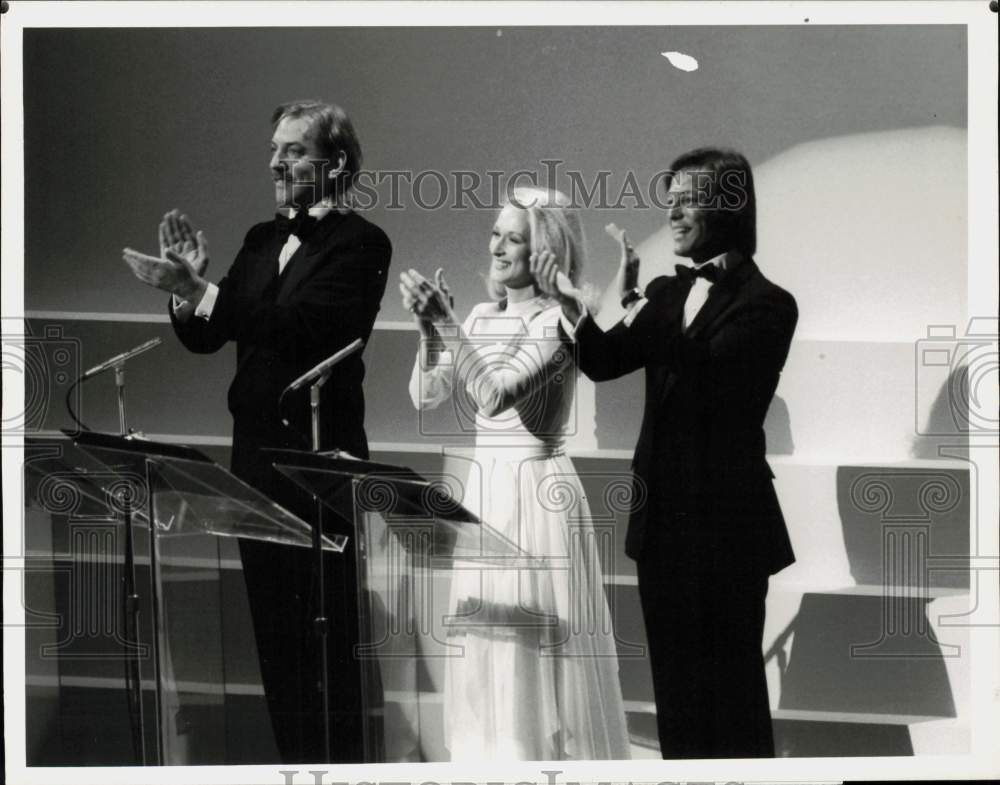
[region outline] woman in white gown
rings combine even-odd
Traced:
[[[495,301],[477,305],[460,326],[455,318],[440,269],[432,282],[413,270],[400,275],[404,306],[413,311],[423,336],[409,387],[416,407],[433,409],[453,395],[466,395],[476,414],[475,465],[463,499],[464,505],[532,558],[520,568],[483,569],[457,563],[452,580],[448,641],[461,654],[447,657],[444,702],[445,741],[453,760],[509,760],[624,759],[630,753],[612,629],[587,501],[564,444],[573,404],[576,376],[572,347],[560,341],[557,327],[561,308],[536,290],[529,268],[531,254],[553,254],[574,284],[583,265],[583,238],[578,216],[560,192],[523,188],[499,213],[491,235],[488,288]]]

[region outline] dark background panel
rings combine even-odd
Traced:
[[[605,170],[613,204],[632,170],[643,184],[682,150],[709,143],[738,146],[755,165],[810,140],[891,129],[966,124],[966,38],[960,26],[796,27],[666,27],[520,28],[34,29],[25,31],[25,300],[27,309],[161,313],[162,297],[132,280],[119,256],[123,245],[153,251],[159,217],[172,206],[186,210],[210,238],[212,277],[222,276],[250,225],[268,218],[273,210],[268,166],[269,114],[278,103],[296,98],[321,97],[341,103],[356,121],[369,169],[448,172],[527,169],[545,175],[543,160],[560,160],[590,185]],[[444,267],[463,308],[483,299],[481,280],[493,210],[421,209],[406,197],[405,210],[374,208],[370,217],[387,231],[395,246],[394,269]],[[608,281],[616,249],[601,229],[609,220],[626,221],[634,238],[646,237],[663,223],[662,210],[586,210],[595,283]],[[669,49],[692,53],[701,65],[693,74],[676,70],[659,54]],[[404,318],[393,290],[384,305],[382,318]],[[438,202],[438,185],[428,177],[422,192],[425,205]],[[565,171],[555,182],[568,189]]]

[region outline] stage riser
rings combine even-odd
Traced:
[[[917,334],[912,343],[843,341],[805,337],[795,340],[765,426],[771,456],[795,455],[812,460],[935,458],[941,445],[961,448],[970,414],[950,405],[948,368],[927,365]],[[42,375],[46,387],[36,390],[50,404],[32,417],[32,428],[50,430],[73,425],[63,406],[64,392],[76,373],[152,337],[163,338],[163,345],[127,365],[127,400],[130,425],[150,433],[227,438],[232,428],[225,395],[235,367],[231,347],[209,356],[192,355],[180,345],[168,323],[52,318],[27,319]],[[418,338],[414,330],[376,329],[366,350],[366,425],[370,442],[433,446],[470,440],[470,422],[449,403],[432,412],[416,413],[409,399],[408,385]],[[613,450],[632,450],[639,428],[644,394],[641,372],[596,386],[595,411],[591,411],[584,395],[577,409],[570,445]],[[113,378],[108,375],[87,381],[75,396],[79,416],[93,429],[115,431],[118,425]],[[54,355],[63,347],[70,353]]]
[[[942,616],[958,616],[969,608],[967,594],[903,603],[897,620],[910,620],[911,630],[884,638],[887,604],[882,596],[795,592],[776,582],[769,596],[765,649],[791,631],[779,654],[772,651],[767,666],[772,707],[779,713],[793,711],[819,721],[845,713],[895,716],[896,724],[906,728],[908,715],[945,718],[964,714],[968,699],[968,639],[963,628],[942,626]],[[241,575],[234,551],[222,554],[229,569],[185,571],[183,580],[164,582],[164,603],[171,613],[171,628],[185,634],[173,636],[172,661],[177,680],[202,693],[199,699],[220,712],[227,723],[232,717],[250,723],[248,711],[257,706],[256,722],[266,735],[268,720],[262,704],[244,702],[261,693]],[[66,630],[29,630],[29,699],[35,707],[29,738],[37,741],[29,750],[39,764],[49,760],[52,733],[73,735],[72,724],[46,697],[58,679],[67,685],[91,682],[94,694],[115,693],[119,702],[111,723],[126,723],[121,661],[115,658],[113,638],[82,638],[62,650],[66,658],[40,657],[41,645],[66,639]],[[644,712],[653,699],[636,587],[609,584],[606,591],[619,646],[619,673],[625,701]],[[420,636],[423,656],[418,664],[422,702],[439,707],[444,680],[446,650],[449,575],[440,571],[421,585],[422,599],[431,603],[432,628]],[[57,565],[76,572],[34,573],[27,585],[27,605],[36,612],[54,609],[65,614],[73,604],[70,576],[75,574],[79,583],[91,586],[90,564],[61,562]],[[218,756],[239,756],[238,749],[223,745],[204,762],[223,762]],[[428,754],[444,740],[433,738],[433,725],[424,727]],[[945,726],[954,734],[964,726],[962,718]],[[219,629],[219,603],[225,603],[225,624]],[[113,594],[114,581],[106,583],[107,594]],[[206,544],[203,559],[215,551]],[[140,568],[140,586],[148,573]],[[895,754],[891,745],[880,754]],[[106,604],[113,606],[114,598],[105,596]],[[92,706],[69,701],[68,706]],[[391,679],[383,686],[392,693]],[[831,747],[827,754],[844,754]]]
[[[919,436],[934,409],[935,434],[948,432],[936,382],[913,388],[920,371],[914,344],[796,340],[766,427],[776,486],[799,562],[771,580],[764,649],[782,638],[781,653],[768,660],[769,686],[780,754],[840,754],[856,747],[857,723],[841,721],[844,710],[896,717],[885,725],[906,729],[914,751],[949,752],[967,745],[968,647],[961,628],[940,626],[938,616],[961,613],[970,605],[970,575],[961,562],[969,553],[969,497],[977,479],[961,461],[913,460],[961,439]],[[36,337],[51,332],[37,351],[49,364],[47,406],[36,411],[33,427],[49,430],[70,424],[61,403],[70,374],[156,335],[165,345],[128,366],[129,424],[194,444],[226,466],[231,419],[225,408],[225,391],[233,372],[233,355],[227,350],[206,358],[184,352],[165,323],[40,319],[29,323]],[[633,656],[645,641],[635,584],[635,566],[623,553],[626,506],[605,491],[626,480],[642,404],[641,374],[595,387],[596,419],[578,418],[580,434],[569,443],[589,447],[587,427],[596,429],[597,447],[610,452],[573,456],[598,531],[607,536],[602,556],[614,626],[620,641],[620,674],[624,696],[640,717],[653,700],[647,659]],[[470,435],[459,433],[450,408],[418,418],[406,393],[416,336],[411,330],[377,330],[367,351],[367,428],[377,461],[407,465],[430,478],[463,475],[468,465],[439,453],[443,440],[468,444]],[[226,723],[244,720],[267,733],[267,716],[257,695],[259,683],[237,552],[232,541],[213,545],[190,542],[175,546],[178,559],[197,565],[222,556],[222,570],[169,589],[179,607],[209,608],[201,598],[211,596],[228,607],[225,642],[226,678],[246,705]],[[931,656],[885,660],[851,658],[844,648],[878,639],[877,631],[891,620],[921,623],[927,619],[931,633],[909,638]],[[41,642],[53,643],[52,630],[29,635],[29,675],[75,679],[96,677],[108,684],[121,680],[121,663],[67,659],[56,666],[32,653]],[[102,376],[85,384],[77,412],[92,428],[117,430],[112,379]],[[53,728],[61,727],[41,686],[28,688],[40,708],[30,732],[38,762],[49,760]],[[68,608],[69,596],[62,577],[31,577],[32,608]],[[190,619],[191,636],[177,645],[174,664],[178,674],[193,675],[205,661],[197,619]],[[26,541],[31,554],[67,553],[68,530],[32,526]],[[430,711],[439,711],[443,662],[428,658],[424,672]],[[869,736],[884,754],[908,754],[903,734],[892,728]],[[887,587],[903,588],[930,603],[883,601]],[[447,583],[434,581],[435,619],[447,612]],[[53,366],[58,340],[73,347],[75,363]],[[943,719],[907,726],[906,715],[923,713]],[[928,640],[960,648],[944,657]],[[930,705],[903,705],[900,694],[918,697]],[[809,719],[782,717],[782,711],[807,712]],[[427,738],[428,752],[444,743]],[[250,704],[261,709],[253,724]],[[123,696],[117,717],[125,721]]]

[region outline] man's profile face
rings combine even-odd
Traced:
[[[722,239],[715,229],[715,211],[709,208],[711,195],[715,190],[706,172],[692,172],[681,170],[672,179],[667,194],[668,216],[674,244],[674,253],[678,256],[691,259],[696,264],[709,260],[727,249],[718,247]]]
[[[322,179],[329,166],[325,164],[312,128],[312,119],[287,117],[277,124],[270,145],[271,151],[270,168],[274,182],[276,206],[306,208],[320,201],[323,196]]]

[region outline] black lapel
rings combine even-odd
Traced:
[[[290,258],[282,274],[277,300],[279,304],[285,301],[301,282],[308,278],[317,265],[323,261],[324,253],[329,245],[329,239],[348,213],[333,211],[321,220],[313,231]]]
[[[667,321],[675,321],[679,329],[683,323],[683,309],[693,283],[694,278],[676,281],[676,289],[670,293],[669,298],[663,306],[662,318]],[[647,368],[647,373],[652,375],[651,381],[652,389],[658,391],[658,396],[662,399],[672,386],[677,375],[662,364]]]
[[[688,338],[696,338],[714,323],[717,319],[732,302],[739,292],[745,282],[758,270],[752,259],[746,259],[727,275],[711,287],[708,298],[685,333]]]
[[[683,307],[691,288],[693,284],[693,280],[678,280],[675,275],[676,285],[664,293],[666,298],[662,306],[662,317],[668,321],[676,320],[681,325],[683,318]]]
[[[688,338],[696,337],[717,322],[724,313],[727,306],[731,305],[743,286],[758,270],[752,259],[745,259],[733,272],[711,288],[708,298],[684,334]],[[677,372],[670,372],[662,382],[660,393],[661,400],[665,399],[678,378]]]
[[[252,299],[257,299],[278,275],[278,257],[285,242],[275,230],[270,240],[259,247],[255,253],[256,257],[248,273],[245,294]]]

